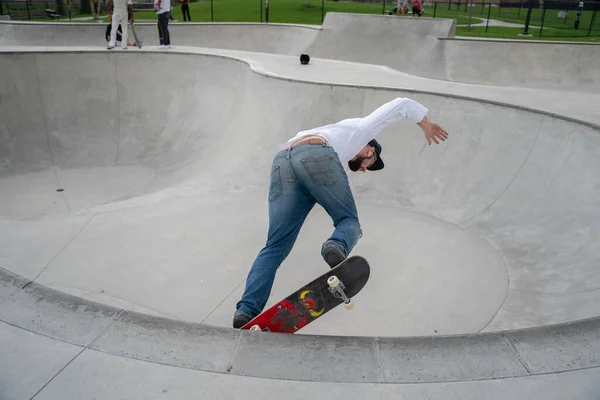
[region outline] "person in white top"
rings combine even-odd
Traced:
[[[416,101],[406,98],[396,98],[378,108],[366,117],[347,119],[331,124],[300,132],[288,141],[276,155],[271,166],[268,198],[269,204],[269,229],[266,244],[257,256],[248,274],[245,289],[241,299],[236,305],[233,322],[233,328],[240,328],[262,311],[269,297],[277,270],[290,252],[308,214],[316,203],[320,204],[332,218],[335,229],[332,235],[321,247],[321,254],[328,265],[332,268],[345,260],[362,235],[355,202],[343,164],[347,164],[351,171],[376,171],[385,168],[381,157],[382,147],[374,138],[391,122],[405,119],[418,124],[422,129],[428,144],[444,142],[448,137],[448,133],[438,125],[427,119],[428,110]]]
[[[122,27],[122,36],[121,45],[123,50],[127,49],[128,41],[128,21],[130,18],[132,22],[133,20],[132,0],[109,0],[107,4],[108,11],[110,10],[114,3],[114,9],[112,15],[110,41],[107,47],[108,49],[112,49],[116,46],[117,31],[120,24]]]
[[[170,0],[154,0],[154,6],[157,13],[158,19],[158,24],[159,38],[160,44],[159,48],[170,48],[170,34],[168,28],[168,24],[170,16],[171,6]]]

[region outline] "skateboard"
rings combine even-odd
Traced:
[[[140,49],[142,48],[142,44],[138,37],[135,29],[134,24],[132,21],[130,24],[136,43],[136,46]]]
[[[351,256],[338,265],[277,303],[254,318],[240,329],[244,330],[263,331],[285,333],[294,333],[341,304],[350,310],[354,307],[353,297],[364,287],[368,280],[370,273],[370,267],[366,259],[360,256]]]

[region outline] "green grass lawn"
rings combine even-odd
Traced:
[[[259,0],[242,1],[238,0],[213,0],[211,12],[211,1],[205,1],[190,3],[190,12],[193,22],[252,22],[261,22],[261,10],[262,12],[262,22],[265,22],[265,16],[264,3]],[[322,21],[322,2],[318,0],[269,0],[269,23],[291,23],[320,25]],[[383,4],[378,4],[343,2],[325,1],[325,11],[352,13],[382,14],[384,10]],[[151,12],[138,12],[135,17],[141,19],[156,18],[155,13]],[[173,18],[183,21],[183,17],[180,8],[177,4],[172,11]],[[386,11],[393,8],[392,4],[385,6]]]
[[[330,12],[376,14],[386,14],[395,7],[396,2],[383,3],[363,3],[310,0],[269,0],[269,23],[291,23],[321,25],[323,16],[322,6],[324,6],[325,13]],[[211,1],[194,2],[190,4],[190,13],[193,22],[254,22],[265,22],[264,4],[259,0],[242,1],[236,0],[213,0],[211,13]],[[449,18],[457,19],[457,24],[468,24],[468,17],[459,13],[450,13]],[[137,12],[135,18],[144,19],[151,19],[156,17],[154,12]],[[173,18],[183,21],[183,17],[179,6],[175,6],[172,11]],[[431,17],[433,13],[433,8],[426,8],[425,15]],[[472,23],[483,22],[479,19],[473,18]],[[402,18],[414,18],[411,14]]]
[[[587,37],[589,25],[592,17],[592,12],[584,12],[581,17],[580,29],[573,30],[573,21],[576,15],[576,11],[569,11],[566,21],[557,17],[558,10],[548,10],[545,16],[544,29],[540,38],[540,29],[535,27],[541,25],[542,10],[536,9],[532,11],[529,33],[534,37],[518,37],[524,28],[491,27],[485,33],[485,26],[477,26],[468,31],[466,27],[457,27],[457,36],[524,39],[563,40],[580,40],[597,42],[600,35],[600,15],[598,15],[591,38]],[[386,14],[396,6],[396,0],[383,3],[361,3],[327,0],[269,0],[269,23],[287,23],[321,25],[324,13],[331,12],[377,14]],[[203,0],[190,2],[190,11],[193,22],[265,22],[264,0]],[[490,12],[490,18],[524,25],[527,9],[486,7],[476,6],[472,10],[472,24],[485,22]],[[466,25],[468,21],[468,10],[463,6],[458,7],[454,4],[450,7],[446,4],[439,3],[436,7],[425,6],[425,17],[446,18],[455,19],[458,25]],[[155,11],[135,12],[136,20],[156,20]],[[172,14],[176,20],[184,21],[178,2],[174,0]],[[397,18],[417,18],[410,15]],[[104,13],[103,23],[107,21]],[[64,17],[62,21],[69,20]]]
[[[543,20],[544,27],[559,29],[573,30],[573,23],[576,18],[577,12],[574,10],[569,10],[566,18],[558,18],[559,10],[546,10],[545,16],[543,10],[537,9],[532,9],[530,24],[540,26]],[[491,8],[490,18],[503,21],[524,24],[526,20],[527,12],[527,8]],[[590,11],[586,11],[581,15],[580,22],[580,27],[585,27],[586,32],[594,13]],[[600,21],[596,21],[597,30],[600,30]],[[487,9],[484,11],[487,13]]]

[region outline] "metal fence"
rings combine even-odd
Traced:
[[[0,15],[9,15],[11,20],[36,20],[47,19],[52,20],[69,19],[76,14],[80,14],[80,2],[74,3],[67,0],[0,0]],[[81,10],[82,12],[91,14],[91,10],[88,5],[87,9]]]
[[[574,1],[520,0],[448,0],[442,1],[424,0],[423,16],[437,18],[455,18],[459,27],[467,25],[470,21],[474,29],[489,31],[500,25],[512,27],[526,34],[534,33],[538,36],[551,37],[571,37],[600,36],[600,23],[598,13],[600,9],[600,0],[582,2]],[[203,22],[268,22],[322,24],[326,12],[353,12],[395,15],[397,0],[354,0],[350,1],[324,0],[191,0],[195,5],[194,11],[195,15],[194,21]],[[11,19],[19,20],[64,19],[68,20],[80,16],[106,14],[106,0],[0,0],[0,14],[9,14]],[[153,0],[134,0],[134,8],[136,12],[153,10]],[[181,13],[177,0],[172,0],[174,17]],[[412,16],[412,9],[409,5],[408,16]]]
[[[523,33],[528,34],[532,32],[537,32],[539,36],[554,37],[569,37],[600,36],[600,23],[599,18],[600,2],[558,1],[528,0],[506,1],[501,0],[496,3],[465,1],[460,1],[433,4],[433,17],[450,14],[455,16],[470,17],[485,21],[485,33],[490,29],[490,21],[504,21],[506,26],[510,24],[523,26]]]

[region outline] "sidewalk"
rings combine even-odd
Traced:
[[[488,26],[493,27],[503,27],[520,28],[524,28],[524,23],[520,24],[507,22],[498,20],[490,19]],[[483,19],[483,22],[477,23],[472,23],[471,26],[487,26],[487,19],[473,16],[473,19]],[[462,24],[460,25],[455,25],[458,27],[467,27],[469,24]],[[529,28],[536,28],[538,29],[542,27],[538,26],[530,25]],[[544,28],[547,29],[554,29],[552,28]]]

